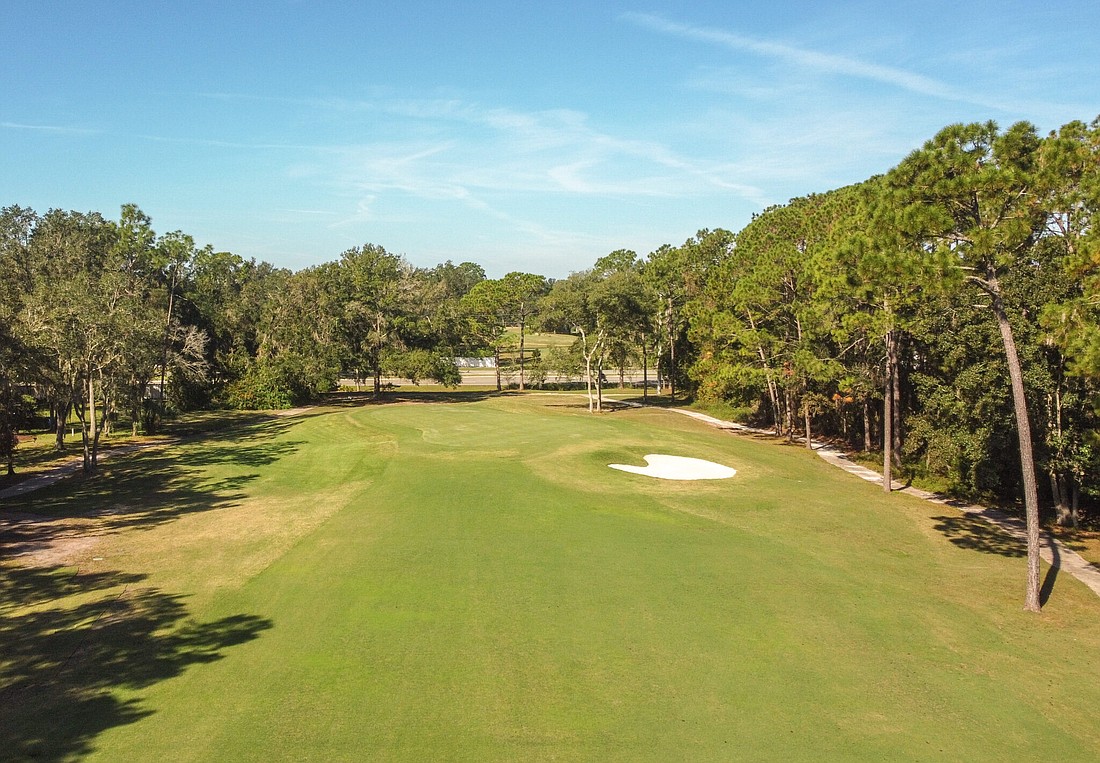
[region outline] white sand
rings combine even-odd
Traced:
[[[609,464],[610,468],[662,479],[673,480],[727,479],[735,475],[736,470],[713,462],[701,459],[658,454],[650,454],[643,457],[648,466],[644,467],[616,464]]]

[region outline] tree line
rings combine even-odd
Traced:
[[[1045,475],[1059,523],[1076,524],[1082,492],[1095,495],[1097,467],[1098,294],[1096,290],[1100,248],[1093,216],[1100,205],[1100,122],[1072,122],[1043,138],[1026,122],[1001,130],[993,123],[948,126],[886,174],[855,185],[765,210],[738,234],[735,254],[712,271],[702,292],[689,301],[689,336],[695,359],[690,371],[702,396],[750,402],[762,392],[758,411],[780,432],[838,436],[867,451],[882,447],[886,491],[895,469],[937,479],[956,495],[1024,500],[1029,536],[1028,608],[1038,609],[1039,472]]]
[[[1097,381],[1100,377],[1100,238],[1092,217],[1100,203],[1100,121],[1074,121],[1043,137],[1027,122],[1002,130],[993,123],[948,126],[884,175],[765,209],[740,231],[704,230],[679,246],[665,245],[643,257],[620,249],[560,281],[518,271],[494,280],[472,262],[421,268],[373,243],[349,249],[334,261],[294,272],[202,246],[180,231],[157,236],[142,210],[127,204],[116,222],[97,213],[37,212],[13,205],[0,211],[0,449],[10,465],[17,432],[33,418],[36,404],[48,409],[59,449],[69,419],[79,421],[86,469],[93,470],[102,432],[124,419],[133,430],[155,431],[166,412],[221,405],[243,408],[284,408],[311,400],[347,374],[381,392],[384,376],[459,385],[458,356],[496,356],[498,390],[502,355],[519,353],[518,388],[540,383],[549,369],[584,379],[592,411],[601,410],[604,371],[646,368],[669,396],[733,405],[746,418],[787,437],[839,439],[855,450],[881,452],[887,490],[893,477],[931,479],[958,496],[1023,500],[1035,535],[1040,497],[1055,507],[1058,521],[1071,525],[1098,488]],[[531,329],[573,333],[572,349],[533,357],[523,345]]]

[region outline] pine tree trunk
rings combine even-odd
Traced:
[[[776,436],[781,436],[782,416],[779,398],[778,386],[775,380],[769,373],[768,385],[773,411],[773,425]]]
[[[664,350],[663,346],[664,336],[663,328],[658,326],[654,351],[656,362],[655,368],[657,385],[657,394],[660,395],[664,393],[664,380],[661,367],[664,354]]]
[[[763,347],[758,345],[758,353],[765,371],[767,388],[772,408],[773,418],[773,425],[777,436],[781,433],[781,419],[780,406],[777,385],[766,357]]]
[[[675,401],[676,391],[676,380],[675,382],[676,371],[675,341],[670,337],[670,344],[669,348],[670,354],[669,382],[670,398],[671,400]]]
[[[586,354],[585,360],[586,370],[586,391],[588,399],[588,409],[590,413],[594,411],[594,403],[592,391],[592,373],[591,356]]]
[[[788,442],[793,442],[794,436],[794,422],[793,397],[789,388],[785,392],[785,420]]]
[[[1067,507],[1063,486],[1056,472],[1052,469],[1048,474],[1050,482],[1053,502],[1055,506],[1057,521],[1057,525],[1065,526],[1068,515],[1068,505]]]
[[[863,419],[864,423],[863,442],[863,451],[867,452],[872,450],[872,424],[870,403],[868,399],[864,397],[863,404]]]
[[[1003,341],[1011,383],[1017,428],[1023,483],[1027,532],[1027,578],[1025,602],[1025,610],[1037,612],[1041,609],[1040,593],[1039,516],[1038,510],[1037,487],[1031,438],[1031,429],[1021,367],[1011,326],[1006,315],[998,283],[994,275],[990,274],[988,280],[993,309]]]
[[[92,434],[91,455],[93,470],[98,469],[98,446],[106,424],[107,418],[107,401],[105,399],[104,404],[97,410],[93,403],[91,414]],[[94,394],[94,384],[93,386],[93,396]]]
[[[1072,510],[1070,504],[1070,492],[1067,486],[1067,477],[1064,475],[1058,475],[1052,472],[1051,476],[1052,492],[1055,504],[1056,512],[1056,523],[1060,526],[1069,526],[1072,522]]]
[[[112,410],[114,401],[105,391],[103,395],[103,401],[101,419],[101,425],[96,432],[105,436],[110,437],[112,432]],[[101,384],[101,388],[105,389],[106,385]]]
[[[588,409],[590,413],[594,411],[594,401],[592,391],[592,361],[594,353],[594,348],[590,348],[587,341],[587,334],[582,328],[579,332],[582,340],[582,350],[585,361],[585,375],[586,391],[588,399]]]
[[[375,331],[373,353],[374,394],[377,398],[381,393],[381,356],[382,348],[381,325],[382,321],[381,316],[376,314],[375,319]]]
[[[604,375],[603,371],[602,358],[597,361],[596,390],[597,388],[596,407],[596,412],[602,412],[602,401],[603,379]]]
[[[778,386],[773,379],[768,379],[769,394],[771,399],[773,418],[773,429],[776,437],[782,436],[782,430],[783,412],[779,397],[779,393]]]
[[[15,474],[14,465],[14,451],[18,444],[15,427],[15,423],[13,418],[9,418],[0,430],[0,438],[4,438],[3,447],[5,455],[7,474],[10,477]],[[9,385],[6,390],[6,396],[10,398],[13,394]]]
[[[780,406],[777,385],[765,352],[763,346],[758,344],[757,349],[765,374],[768,391],[772,406],[774,430],[777,436],[781,435],[780,412]],[[757,327],[751,311],[746,310],[746,316],[748,320],[750,328],[755,332]]]
[[[178,272],[178,265],[173,268],[173,273],[169,290],[169,297],[162,350],[160,382],[160,398],[159,403],[160,413],[162,417],[166,416],[167,397],[166,392],[166,369],[172,317],[174,302],[174,294]],[[150,428],[150,435],[156,428],[155,423]],[[153,420],[155,422],[155,414]]]
[[[903,442],[903,437],[901,415],[902,408],[901,403],[901,389],[897,339],[895,335],[892,347],[892,358],[891,393],[893,397],[892,414],[893,418],[892,425],[892,454],[895,464],[900,467]]]
[[[805,435],[806,447],[812,449],[811,424],[811,413],[808,401],[804,400],[803,405]]]
[[[519,345],[520,361],[519,384],[519,391],[524,391],[525,387],[524,370],[525,372],[524,345],[525,326],[523,318],[521,318],[519,327],[520,329],[520,341]]]
[[[894,409],[895,402],[894,391],[894,383],[896,355],[894,334],[892,330],[886,334],[886,366],[884,384],[883,441],[883,490],[887,493],[892,492],[892,474],[894,437],[893,428],[895,420]]]

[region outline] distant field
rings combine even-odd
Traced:
[[[562,334],[525,331],[524,336],[525,350],[538,349],[548,349],[554,347],[570,347],[578,337],[571,334]],[[518,347],[519,335],[519,327],[513,327],[507,330],[506,335],[513,337]]]
[[[0,757],[29,760],[774,760],[1095,760],[1100,746],[1100,600],[1069,576],[1058,576],[1043,615],[1022,612],[1024,562],[1014,544],[951,510],[880,490],[829,466],[804,450],[727,434],[666,411],[645,409],[590,416],[577,396],[467,394],[391,396],[388,403],[320,410],[296,418],[255,422],[168,450],[117,457],[97,479],[66,482],[0,510],[46,514],[50,522],[25,522],[6,532],[0,578]],[[647,453],[700,457],[738,469],[733,480],[667,483],[606,468],[609,463],[640,464]]]

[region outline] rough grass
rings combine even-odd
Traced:
[[[1045,757],[1091,761],[1100,747],[1098,667],[1100,600],[1068,576],[1057,577],[1043,615],[1022,612],[1024,562],[1015,544],[949,510],[879,490],[828,466],[805,450],[729,435],[661,410],[630,410],[590,417],[581,397],[451,394],[430,405],[424,396],[252,425],[229,436],[119,458],[97,479],[65,483],[11,508],[55,517],[5,537],[7,550],[33,551],[58,526],[97,542],[38,568],[10,558],[2,567],[0,748],[17,757],[198,760],[529,759],[650,760],[807,759],[1013,759],[1040,749]],[[672,483],[607,469],[654,452],[706,458],[738,469],[732,481]]]

